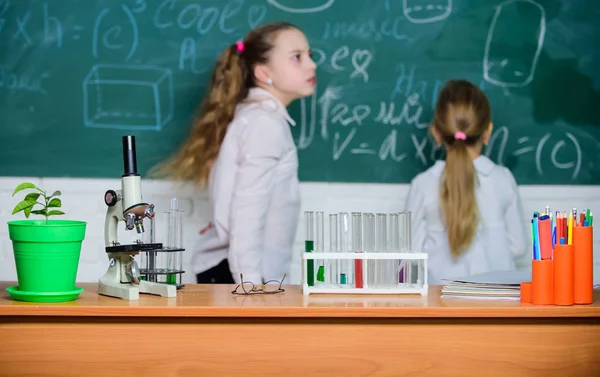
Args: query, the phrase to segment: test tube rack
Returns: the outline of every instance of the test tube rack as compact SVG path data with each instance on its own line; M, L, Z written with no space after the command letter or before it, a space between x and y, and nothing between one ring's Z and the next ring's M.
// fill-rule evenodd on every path
M147 251L142 251L142 266L140 269L140 279L155 282L175 285L177 289L183 288L182 278L184 271L181 267L182 252L186 250L182 248L173 248L163 249L165 248ZM173 261L170 263L160 262L162 261ZM172 268L168 266L172 264Z
M419 294L426 297L428 293L427 266L428 254L420 252L378 253L332 252L316 252L306 253L303 253L303 266L310 260L319 260L344 261L352 265L357 260L361 260L366 261L362 267L363 272L362 283L362 287L356 287L356 284L348 284L328 283L316 281L311 287L308 283L308 269L303 268L303 293L307 295L314 293L345 294ZM380 284L374 287L369 287L369 263L380 260L384 260L389 263L395 261L399 266L403 262L410 261L418 265L418 276L415 282L396 282L388 284L384 286Z
M305 211L305 249L302 255L302 277L303 293L307 295L314 293L349 294L419 294L425 297L428 293L427 268L428 254L411 249L411 212L390 213L344 212L329 214L328 232L325 231L325 216L323 212ZM328 248L324 245L326 237L329 242Z
M158 217L162 219L163 237L162 247L158 249L142 251L141 256L140 278L148 281L175 285L178 290L183 287L182 279L184 271L182 267L183 253L185 250L183 247L183 211L179 209L179 201L177 197L171 197L169 210L159 214ZM154 243L156 234L155 221L154 217L149 225L149 232L147 232L148 241Z

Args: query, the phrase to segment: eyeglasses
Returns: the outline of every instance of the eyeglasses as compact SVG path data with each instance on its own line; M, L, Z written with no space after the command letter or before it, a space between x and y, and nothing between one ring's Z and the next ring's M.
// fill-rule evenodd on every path
M283 275L281 281L277 280L271 280L267 281L259 286L253 283L248 281L244 281L242 273L240 276L240 280L242 283L237 285L235 289L230 293L240 295L267 294L271 294L284 292L284 289L281 287L286 276L286 274Z

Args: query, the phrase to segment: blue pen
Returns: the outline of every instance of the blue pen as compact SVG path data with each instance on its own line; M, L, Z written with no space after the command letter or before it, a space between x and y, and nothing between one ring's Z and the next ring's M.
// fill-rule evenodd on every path
M539 230L539 221L538 217L534 217L534 230L535 250L535 254L536 252L535 259L537 260L541 259L540 250Z
M584 227L588 227L589 225L589 224L588 220L585 220L583 224Z
M533 252L532 259L536 260L536 256L535 239L534 233L535 231L534 225L534 221L532 218L531 223L531 227L532 245L532 250Z
M565 238L563 237L560 238L560 243L561 245L565 245Z

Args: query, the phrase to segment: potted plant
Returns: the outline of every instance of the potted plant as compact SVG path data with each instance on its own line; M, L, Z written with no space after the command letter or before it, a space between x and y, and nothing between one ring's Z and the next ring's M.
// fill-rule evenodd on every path
M58 302L74 300L84 290L75 286L82 242L85 237L87 223L82 221L49 219L53 216L64 215L61 209L62 203L59 197L62 192L56 191L49 195L44 190L29 182L25 182L18 185L14 190L13 195L25 190L33 191L28 193L15 207L11 214L24 213L26 220L8 221L9 237L12 242L18 281L18 286L8 287L7 292L16 300L39 302ZM45 219L38 220L28 219L31 214L43 216Z

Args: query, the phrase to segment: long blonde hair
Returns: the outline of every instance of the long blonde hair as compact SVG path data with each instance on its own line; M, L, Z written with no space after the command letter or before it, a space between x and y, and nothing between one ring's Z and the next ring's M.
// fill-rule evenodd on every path
M489 128L491 120L491 111L489 101L485 95L479 88L467 81L461 80L454 80L446 83L440 92L436 104L433 125L441 137L447 152L446 161L441 184L440 197L441 208L446 227L451 254L455 257L459 257L473 242L480 219L480 215L476 199L476 171L467 147L480 143L482 137Z
M152 174L156 176L162 176L178 180L189 180L199 187L206 185L213 165L218 155L228 127L233 119L236 106L245 99L250 88L256 86L253 70L257 64L264 64L268 62L268 53L273 47L274 40L278 32L289 29L298 29L293 24L278 22L264 25L249 32L243 42L243 51L239 52L236 44L232 44L224 49L218 58L208 88L208 93L200 108L200 112L192 126L190 134L181 147L165 162L154 168Z

